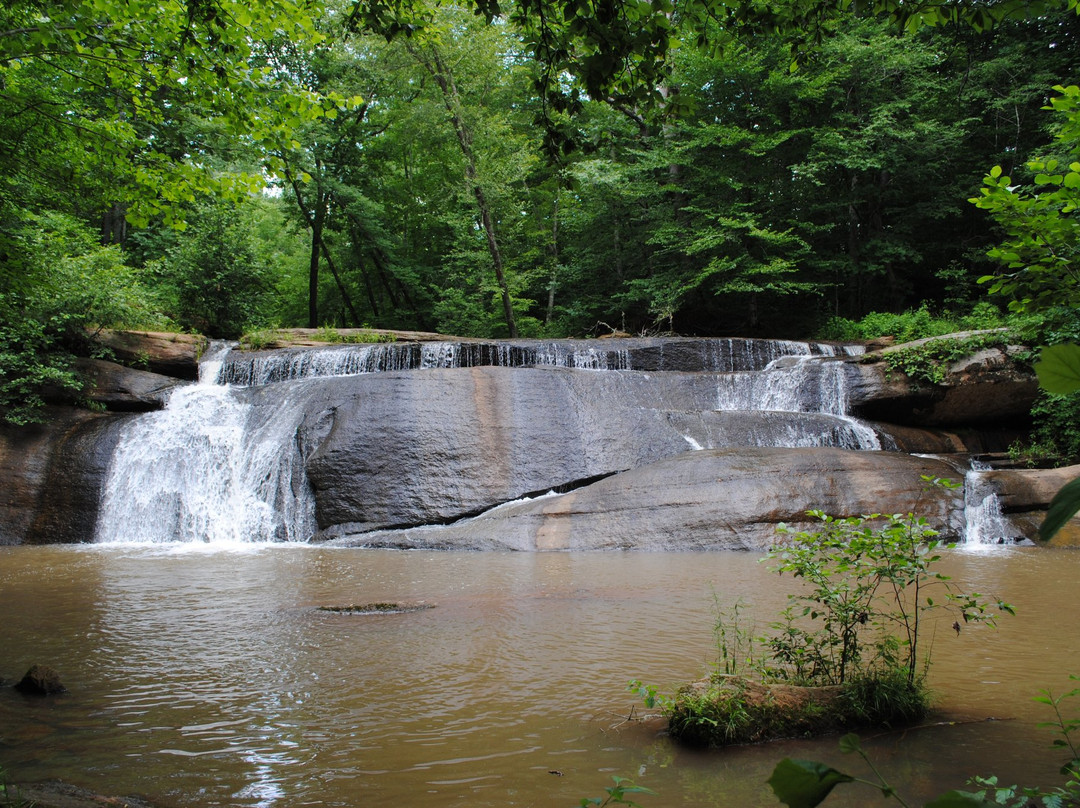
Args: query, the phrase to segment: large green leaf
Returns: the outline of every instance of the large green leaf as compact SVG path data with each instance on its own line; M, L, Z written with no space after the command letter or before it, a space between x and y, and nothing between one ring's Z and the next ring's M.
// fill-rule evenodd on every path
M852 782L854 778L820 762L797 760L786 758L778 763L768 781L778 799L790 808L813 808L821 803L838 783Z
M1034 366L1041 386L1048 392L1058 395L1064 395L1080 390L1080 345L1072 344L1064 344L1042 348L1040 360Z
M1038 529L1041 540L1047 541L1053 537L1070 518L1080 510L1080 477L1063 486L1052 499L1046 517Z

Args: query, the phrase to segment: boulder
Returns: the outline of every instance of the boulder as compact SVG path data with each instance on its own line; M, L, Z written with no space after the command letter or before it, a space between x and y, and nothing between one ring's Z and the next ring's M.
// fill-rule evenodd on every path
M111 351L117 360L124 365L180 379L193 380L198 378L198 360L209 344L208 339L202 335L162 332L136 331L123 331L104 329L90 335L94 340Z
M51 667L34 664L14 687L21 692L28 695L53 695L66 692L67 688L62 683L58 672Z
M984 476L994 485L1004 512L1019 512L1046 509L1053 497L1061 487L1080 476L1080 465L1060 468L1048 469L1001 469L986 472Z
M693 449L714 449L744 446L835 446L870 449L890 442L870 426L831 414L716 411L718 373L602 373L570 369L477 367L311 380L303 385L307 415L299 433L308 479L315 493L317 521L325 536L387 528L445 523L482 512L504 502L557 489L564 490ZM954 449L955 443L929 434L921 442L908 435L922 449ZM283 393L251 392L254 401L272 395L269 407Z
M45 423L22 426L0 425L0 545L84 542L92 541L105 476L118 435L119 426L130 416L108 415L70 408L49 407Z
M951 427L967 425L1012 424L1019 428L1029 422L1031 406L1038 394L1038 380L1030 369L1014 361L1012 356L1020 349L988 348L951 365L942 383L936 385L917 381L898 371L890 371L884 361L851 360L851 364L856 370L849 375L849 404L852 413L864 418L898 424L928 427Z
M1029 537L1035 537L1053 497L1062 486L1080 476L1080 465L1054 469L1005 469L990 471L984 474L997 493L1003 511L1019 534ZM1049 543L1053 546L1080 546L1080 517L1072 517Z
M309 448L306 471L315 496L319 528L352 531L448 522L481 512L503 502L639 466L686 450L690 444L667 413L709 410L716 404L715 381L705 374L601 373L550 368L520 369L483 367L369 375L307 382L309 423L300 429L300 444Z
M795 529L815 529L807 510L820 509L836 516L916 512L940 527L947 536L958 536L964 525L963 491L938 489L926 492L921 476L962 478L962 473L946 461L886 452L872 452L825 448L793 449L762 448L709 450L684 453L604 479L566 493L506 504L484 515L449 525L367 533L336 538L333 544L401 548L486 549L537 551L568 550L702 550L765 549L778 541L777 525L782 522Z
M84 397L113 411L150 411L162 408L169 392L180 383L176 378L131 368L105 360L82 358L76 361L76 369L87 382L87 386L83 391Z

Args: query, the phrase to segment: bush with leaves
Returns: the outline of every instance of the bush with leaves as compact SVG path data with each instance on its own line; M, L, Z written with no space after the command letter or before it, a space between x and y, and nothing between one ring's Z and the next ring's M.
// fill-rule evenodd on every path
M191 216L183 237L169 252L163 263L152 268L158 271L173 314L181 326L217 338L238 338L244 333L264 325L271 293L268 268L261 260L252 235L251 212L247 207L229 202L206 202Z
M995 610L1011 614L1012 606L998 600L992 609L984 595L960 591L947 575L935 570L944 542L924 517L913 514L836 518L815 510L809 514L820 521L820 530L796 532L789 543L770 551L765 558L780 562L775 571L802 580L808 589L790 595L785 621L773 625L777 632L770 641L776 677L796 679L800 684L840 684L874 671L900 669L909 685L916 686L929 657L919 643L925 613L940 608L955 610L957 621L995 623ZM958 483L940 479L925 479L928 484L956 489Z
M635 681L631 687L664 709L672 735L695 744L717 746L795 735L813 734L861 725L894 725L920 719L930 707L924 680L931 656L921 641L926 614L943 608L953 613L958 634L963 624L981 622L993 625L998 613L1013 613L1011 605L960 589L937 567L945 541L924 517L908 514L835 517L812 510L818 529L792 533L780 526L789 539L769 552L764 560L776 562L775 572L798 579L805 587L788 595L788 606L766 635L755 638L764 653L756 657L747 654L745 633L723 612L717 622L718 670L705 682L680 688L673 697L661 699ZM960 484L944 479L923 477L928 488L956 488ZM751 679L735 672L746 658ZM805 687L825 689L808 693Z
M0 274L0 419L17 425L40 420L46 391L75 398L83 384L71 367L75 356L92 351L88 336L95 328L116 327L162 326L166 323L156 310L156 302L135 270L125 264L118 247L99 245L91 229L72 217L53 213L37 215L26 214L7 234L9 251L20 258L15 266L8 264Z

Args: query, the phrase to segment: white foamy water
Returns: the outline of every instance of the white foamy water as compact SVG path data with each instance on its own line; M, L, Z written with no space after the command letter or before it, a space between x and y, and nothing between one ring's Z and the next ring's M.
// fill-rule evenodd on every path
M717 409L723 411L750 411L798 413L820 413L836 417L841 424L837 434L844 436L836 440L827 440L827 435L818 438L800 431L794 423L789 441L773 445L804 446L834 445L864 450L877 450L883 447L876 431L848 414L848 380L846 364L810 356L787 356L773 360L763 371L730 373L718 379Z
M964 483L965 505L965 542L972 545L983 544L996 544L1010 540L1017 534L1007 517L1003 514L1000 501L993 486L986 477L985 472L990 471L990 466L977 460L972 460L971 469L966 473Z
M165 409L131 419L117 445L108 474L95 538L98 542L197 542L224 543L307 540L314 531L314 507L295 436L303 411L292 405L286 390L261 407L255 418L248 399L229 386L198 384L174 390Z

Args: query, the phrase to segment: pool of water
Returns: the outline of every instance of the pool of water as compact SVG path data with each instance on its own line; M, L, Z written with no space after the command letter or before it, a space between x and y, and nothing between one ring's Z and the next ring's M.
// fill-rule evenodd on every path
M860 762L838 754L836 737L703 752L680 748L639 718L644 708L626 688L635 677L667 690L706 673L715 655L712 633L716 604L743 603L743 623L763 626L781 609L790 580L771 574L752 553L646 553L548 554L401 552L277 545L185 545L116 545L0 548L0 677L9 685L36 662L57 667L70 693L46 699L24 697L9 687L0 689L0 765L14 782L59 778L108 794L138 794L168 806L570 806L600 795L616 774L656 791L639 799L644 806L776 805L765 780L780 757L817 758L865 775ZM926 636L933 644L938 713L921 728L877 733L864 743L884 772L916 803L982 772L1030 784L1059 782L1047 708L1032 701L1042 688L1068 690L1070 672L1080 673L1080 553L1039 549L984 549L949 553L943 564L962 586L1014 602L1020 613L992 628L968 625L956 636L951 615L935 617ZM403 614L354 615L322 611L318 607L405 600L434 607ZM877 800L872 792L848 790L826 804L842 806Z

